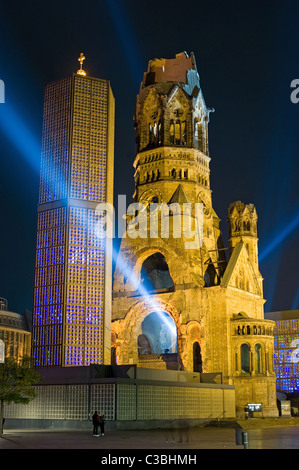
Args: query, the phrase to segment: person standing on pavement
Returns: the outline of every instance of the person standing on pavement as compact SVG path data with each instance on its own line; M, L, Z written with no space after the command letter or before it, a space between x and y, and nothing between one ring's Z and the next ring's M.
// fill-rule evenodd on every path
M100 423L100 418L96 410L92 417L93 429L93 436L99 437L97 436L99 436L98 432L98 428Z
M104 429L105 421L103 412L101 412L99 416L99 424L101 432L101 436L104 436Z

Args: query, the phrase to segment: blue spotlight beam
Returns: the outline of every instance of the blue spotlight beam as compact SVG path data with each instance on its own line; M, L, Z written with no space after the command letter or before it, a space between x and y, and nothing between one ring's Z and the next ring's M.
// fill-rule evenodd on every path
M283 230L274 236L274 237L266 247L266 248L262 249L259 256L259 261L261 262L265 260L280 244L284 242L287 237L299 226L299 213L292 221L287 224Z
M55 166L47 155L43 154L43 164L41 167L41 146L29 127L25 123L25 121L10 103L5 103L3 107L0 111L0 129L16 150L25 160L34 172L35 173L40 176L54 195L61 193L59 187L60 183L64 188L63 193L67 195L67 175L57 170L57 166Z
M11 104L6 102L0 110L0 128L6 137L20 154L24 157L27 162L35 172L40 173L40 158L41 148L37 140L32 133L30 129L26 126L25 122L15 110Z

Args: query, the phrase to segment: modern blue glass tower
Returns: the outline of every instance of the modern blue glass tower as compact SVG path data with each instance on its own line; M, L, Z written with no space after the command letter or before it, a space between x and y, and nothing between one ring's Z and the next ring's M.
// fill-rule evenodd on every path
M105 213L97 209L98 204L104 202L113 203L114 143L114 98L109 81L86 76L82 68L83 59L81 54L81 69L70 77L45 86L40 185L37 226L32 345L33 364L38 367L61 366L86 366L90 364L110 364L111 286L112 264L110 255L112 239L97 236L105 221Z

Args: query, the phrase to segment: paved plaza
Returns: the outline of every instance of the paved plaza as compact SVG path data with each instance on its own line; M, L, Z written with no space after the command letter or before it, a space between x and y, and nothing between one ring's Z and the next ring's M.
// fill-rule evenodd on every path
M145 450L160 449L172 452L195 449L228 449L243 450L245 446L236 444L236 430L231 427L224 427L220 425L183 429L167 430L163 429L139 430L115 430L107 431L104 436L96 437L92 436L92 431L76 431L18 430L6 429L0 441L0 449L83 449L97 449L103 451L117 449L128 450L141 449ZM242 423L243 431L247 432L248 442L248 449L299 449L299 418L285 419L275 420L249 420Z

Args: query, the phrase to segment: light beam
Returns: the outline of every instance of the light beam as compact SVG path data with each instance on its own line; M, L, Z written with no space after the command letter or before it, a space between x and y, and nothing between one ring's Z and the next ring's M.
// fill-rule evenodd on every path
M259 261L261 262L269 256L278 246L282 244L289 235L295 230L296 230L299 225L299 213L292 221L288 223L285 227L280 233L276 234L274 238L270 241L265 248L261 250L259 257Z

